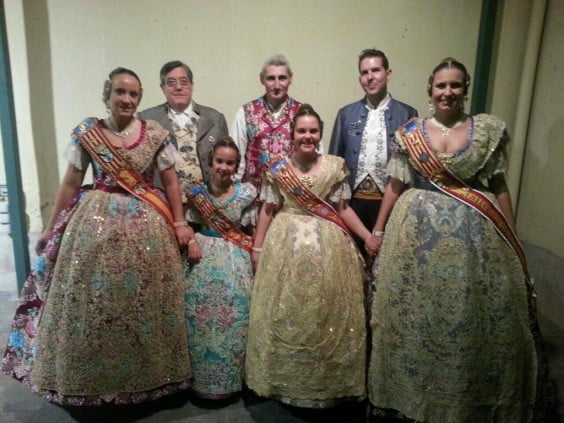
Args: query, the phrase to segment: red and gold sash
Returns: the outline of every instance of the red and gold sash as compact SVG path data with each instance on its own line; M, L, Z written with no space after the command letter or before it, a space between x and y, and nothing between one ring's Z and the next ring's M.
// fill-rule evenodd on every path
M352 239L349 231L343 220L334 208L328 203L314 194L304 186L296 175L289 167L285 159L279 159L270 163L265 169L279 184L295 203L301 207L305 211L312 215L325 220L336 225L346 234L349 239Z
M162 197L161 193L150 184L140 175L134 170L130 166L120 155L116 149L105 136L98 126L98 120L95 118L86 118L74 131L74 132L87 152L91 155L108 175L125 190L139 199L148 203L156 209L165 219L168 223L172 225L174 221L172 213L166 200Z
M520 261L528 284L532 288L533 283L529 274L523 249L514 231L499 208L485 195L479 191L468 186L460 179L448 171L438 159L430 146L425 140L422 130L412 120L400 128L401 136L408 151L410 160L414 167L439 190L471 207L492 223L499 234L507 243L515 253Z
M214 230L218 233L226 240L244 249L250 253L251 251L253 242L252 237L246 234L227 216L213 203L208 194L206 189L200 184L195 184L188 190L187 195L191 202L205 222L208 227Z

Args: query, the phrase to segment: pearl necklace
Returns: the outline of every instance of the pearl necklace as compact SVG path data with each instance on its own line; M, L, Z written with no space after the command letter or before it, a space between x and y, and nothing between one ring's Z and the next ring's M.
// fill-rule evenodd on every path
M452 130L460 126L466 121L467 115L463 113L462 117L457 120L452 124L449 126L447 126L437 120L434 116L430 118L430 121L441 130L442 136L445 137L449 136Z
M105 118L104 122L108 130L113 134L121 138L125 138L129 137L132 133L133 130L129 128L135 124L136 119L135 118L128 124L124 130L120 131L117 129L116 124L115 126L111 117L106 119Z

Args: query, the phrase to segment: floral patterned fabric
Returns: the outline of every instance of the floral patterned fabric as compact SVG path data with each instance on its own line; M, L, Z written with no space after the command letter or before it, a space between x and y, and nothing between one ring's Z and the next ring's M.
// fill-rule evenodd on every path
M265 99L261 97L243 106L248 141L245 156L246 167L242 180L250 182L258 189L261 185L263 167L276 157L283 158L289 155L293 150L291 142L290 124L301 103L292 98L288 98L280 117L276 120L271 114Z
M363 133L358 156L357 173L353 186L355 189L360 189L361 192L368 192L372 193L376 192L383 193L387 180L386 164L388 160L387 143L387 139L386 114L389 108L389 103L391 98L388 94L384 100L376 107L372 106L369 99L367 98L366 112L367 116L365 127Z
M426 422L523 422L530 421L534 404L537 367L535 344L531 328L533 321L529 313L527 285L519 260L511 249L495 230L493 225L472 208L426 185L410 165L403 142L398 138L399 148L388 165L391 175L413 185L398 198L389 219L380 255L378 286L372 308L373 343L368 380L370 400L377 407L398 410L409 418ZM505 124L493 116L479 114L473 118L468 146L455 153L436 154L450 171L473 187L479 189L496 202L495 196L487 190L487 179L504 170L505 162L503 150ZM416 123L426 135L426 121L419 119Z
M270 225L264 241L253 288L247 348L246 381L248 386L262 396L269 396L290 404L308 407L327 407L339 400L352 397L361 398L365 395L366 329L363 301L363 266L357 250L339 227L327 221L308 214L299 208L276 184L272 177L266 174L261 193L261 201L282 205ZM316 174L301 178L304 185L320 198L337 201L351 197L348 176L342 157L321 156L322 163Z
M4 354L2 360L2 373L11 376L29 386L29 378L35 355L35 347L33 342L37 334L38 325L41 319L44 301L48 292L53 269L57 258L61 240L69 220L83 196L84 190L73 198L60 214L44 250L34 263L32 270L26 281L22 290Z
M253 275L249 253L243 249L213 233L211 229L205 227L203 233L196 233L196 239L202 251L202 260L196 265L187 267L187 291L185 297L186 317L188 325L189 352L193 374L192 387L199 395L209 398L218 398L240 391L242 386L248 323L250 297ZM235 194L228 200L220 202L210 197L216 206L234 222L240 222L242 216L258 193L251 183L237 184ZM189 220L203 223L194 208L190 208L188 214Z
M197 136L199 117L196 113L187 119L186 123L182 126L171 116L172 112L169 110L169 116L176 140L179 159L175 164L180 189L183 203L187 203L186 192L193 183L200 183L203 179L201 166L197 150Z
M83 192L60 240L60 247L48 283L50 287L44 303L36 337L32 339L30 365L27 369L8 368L5 362L3 369L28 382L32 389L50 401L78 405L97 405L104 402L125 403L154 399L186 386L190 375L183 299L184 289L182 264L173 232L158 212L148 204L124 192L94 163L93 169L95 184L105 188ZM156 122L147 121L137 142L128 149L119 149L132 168L150 180L157 162L170 162L166 147L166 132ZM74 135L70 151L71 163L80 168L91 160Z

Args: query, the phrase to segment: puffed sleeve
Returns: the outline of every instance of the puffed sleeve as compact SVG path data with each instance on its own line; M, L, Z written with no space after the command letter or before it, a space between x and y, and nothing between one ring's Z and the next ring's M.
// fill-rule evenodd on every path
M242 210L241 217L241 226L244 227L255 223L256 218L252 209L252 202L256 197L258 193L256 188L250 183L242 183L242 200L246 207Z
M348 181L349 179L349 172L343 160L343 165L336 179L336 182L333 186L327 198L331 202L335 204L343 200L348 201L352 196L350 185Z
M282 204L283 200L279 189L269 173L263 173L263 177L260 195L260 200L265 203L268 203L278 205Z
M185 219L190 223L203 224L203 220L202 220L200 215L197 211L193 206L189 206L186 211L185 215Z
M489 179L498 174L506 174L508 161L507 160L506 145L509 140L507 133L504 133L502 139L495 150L491 154L484 166L477 175L479 182L484 186L488 186Z
M178 159L178 154L177 150L173 144L172 144L168 138L163 144L157 155L156 161L158 170L162 171L169 168L175 164Z
M245 207L247 207L251 204L256 197L258 193L257 190L254 185L248 182L245 183L241 183L241 192L240 197L243 205L244 203Z
M391 144L391 156L386 169L389 177L397 178L398 179L405 183L409 183L411 179L411 174L410 169L411 167L407 153L403 143L400 130L395 132L395 137Z
M408 156L402 153L393 153L387 166L387 170L388 176L398 179L405 183L409 183L411 179L410 166Z
M64 158L71 164L80 170L86 170L91 159L90 156L80 143L76 136L72 135L70 143L67 146L64 153Z

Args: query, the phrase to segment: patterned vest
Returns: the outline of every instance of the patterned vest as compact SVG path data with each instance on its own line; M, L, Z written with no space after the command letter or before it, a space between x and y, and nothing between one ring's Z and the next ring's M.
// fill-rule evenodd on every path
M286 158L292 151L290 125L293 118L299 108L301 103L289 97L279 118L275 120L269 111L266 100L262 97L243 106L245 117L248 143L245 158L246 164L242 182L250 182L260 191L263 167L273 159Z
M203 178L197 151L198 118L193 117L182 127L177 124L175 120L171 118L171 123L177 144L177 148L180 156L183 160L176 162L175 167L178 179L183 203L187 203L187 198L186 193L193 183L201 183Z

